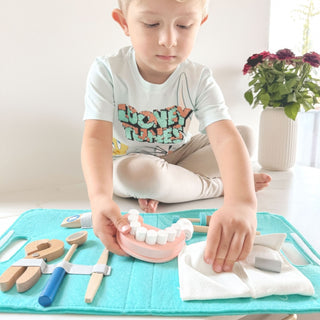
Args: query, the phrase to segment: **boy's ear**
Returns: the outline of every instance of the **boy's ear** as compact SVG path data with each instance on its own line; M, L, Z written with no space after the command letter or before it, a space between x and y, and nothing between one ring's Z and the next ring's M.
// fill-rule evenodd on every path
M120 25L123 30L125 34L125 35L129 36L129 30L126 19L122 10L118 9L114 9L112 12L112 16L115 21Z
M209 15L207 15L202 19L201 24L202 25L206 20L207 22L208 16Z

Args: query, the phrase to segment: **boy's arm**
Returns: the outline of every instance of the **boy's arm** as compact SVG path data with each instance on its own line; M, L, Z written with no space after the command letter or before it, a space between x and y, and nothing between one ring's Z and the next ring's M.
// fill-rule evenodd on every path
M115 239L116 229L126 233L130 228L126 219L122 217L119 206L112 200L113 192L113 184L112 175L113 171L112 154L112 123L98 120L86 120L83 138L81 154L82 165L83 171L87 186L88 194L91 206L93 227L95 234L110 251L121 255L125 255L124 251L120 248Z
M224 203L222 207L214 213L210 221L207 243L204 258L207 263L212 264L213 268L216 272L227 271L231 271L234 263L239 260L245 259L251 250L253 243L257 224L256 217L256 211L257 207L254 186L253 172L251 168L249 156L245 145L238 131L230 120L222 120L209 125L206 129L211 145L218 163L224 186Z

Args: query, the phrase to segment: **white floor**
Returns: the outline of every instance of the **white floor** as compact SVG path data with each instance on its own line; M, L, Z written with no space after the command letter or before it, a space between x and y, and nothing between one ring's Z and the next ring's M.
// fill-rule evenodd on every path
M268 188L257 193L258 201L258 211L265 211L282 215L297 228L318 252L320 252L320 239L319 235L320 217L320 203L319 199L320 181L320 169L296 166L294 169L286 172L268 172L272 177L272 182ZM39 208L74 209L90 209L84 184L75 185L37 190L33 190L4 194L0 194L0 236L18 217L22 213L30 209ZM219 208L223 202L223 198L219 198L180 204L160 204L159 208L159 212L169 212L197 208ZM53 315L32 315L23 315L23 319L34 319L38 320L59 319L75 319L75 317L83 319L102 319L102 317L98 316L66 315L61 316ZM136 200L130 199L117 199L122 211L127 211L132 208L138 208ZM265 316L257 315L257 316L246 317L243 319L280 320L279 315ZM316 320L320 319L320 313L297 316L299 320ZM22 315L16 314L0 314L0 319L21 319ZM105 317L104 315L103 319L137 319L142 317ZM232 320L239 319L238 315L230 317L214 317L215 320L221 319ZM157 317L143 317L152 319L157 319ZM187 318L190 320L200 318Z

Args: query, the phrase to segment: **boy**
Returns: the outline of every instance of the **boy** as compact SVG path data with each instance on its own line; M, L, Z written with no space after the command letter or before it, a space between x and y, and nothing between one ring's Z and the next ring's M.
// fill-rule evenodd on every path
M201 24L207 19L206 0L120 0L120 8L113 11L112 16L131 40L132 47L121 49L117 55L97 59L90 69L87 83L85 123L82 151L82 162L91 206L94 232L111 252L124 255L115 238L116 229L127 233L130 228L127 221L122 218L119 207L112 199L113 192L120 196L138 198L140 207L148 212L154 212L159 201L168 202L179 202L224 195L224 204L213 216L210 223L204 259L216 272L231 271L235 261L245 258L251 250L256 228L256 200L254 187L260 189L268 184L270 177L262 174L252 177L248 153L239 133L231 121L221 93L208 68L191 62L187 59L192 49ZM193 111L199 120L201 131L206 134L189 138L188 127Z

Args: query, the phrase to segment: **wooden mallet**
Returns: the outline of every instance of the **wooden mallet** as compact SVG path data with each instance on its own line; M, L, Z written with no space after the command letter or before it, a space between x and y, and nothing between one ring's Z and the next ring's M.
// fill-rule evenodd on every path
M39 304L45 307L51 305L66 273L65 269L62 267L56 267L53 272L44 288L41 293L38 300ZM63 261L69 262L71 258L78 246L82 245L87 239L88 234L87 231L81 231L76 233L75 233L66 238L66 240L71 246L71 247L64 258Z

